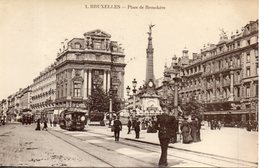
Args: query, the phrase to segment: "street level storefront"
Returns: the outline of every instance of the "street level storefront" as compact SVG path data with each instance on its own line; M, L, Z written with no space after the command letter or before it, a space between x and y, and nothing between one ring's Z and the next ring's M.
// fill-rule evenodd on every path
M204 112L204 117L207 121L214 120L214 119L219 120L225 122L245 122L249 120L251 118L255 118L256 110L254 109L246 110L247 109L243 110L237 110L219 111L210 111Z

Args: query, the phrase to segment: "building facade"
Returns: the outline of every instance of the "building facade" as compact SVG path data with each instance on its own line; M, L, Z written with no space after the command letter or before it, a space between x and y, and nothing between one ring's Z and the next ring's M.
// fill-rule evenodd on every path
M56 76L55 63L50 66L46 68L43 72L40 72L40 75L33 80L33 84L30 86L31 90L31 104L30 106L32 110L33 114L35 114L36 119L39 118L43 118L47 117L49 119L53 118L53 116L55 105L56 93L55 95L56 89Z
M57 109L62 110L66 108L80 108L87 109L86 102L95 87L101 87L104 91L108 93L110 89L114 90L119 98L123 99L124 91L124 69L126 65L124 62L125 56L121 45L117 42L111 40L111 35L101 30L96 30L85 33L83 38L74 38L68 42L58 54L56 61L57 61L57 65L55 66L56 72L56 103Z
M258 111L257 112L258 106L258 20L256 21L252 21L243 28L242 32L237 32L229 38L223 30L220 36L220 40L218 44L209 44L203 48L199 54L193 52L192 59L189 59L188 50L184 48L182 57L178 60L178 64L181 66L180 75L181 78L179 90L179 96L183 104L194 99L205 105L205 110L202 112L206 118L213 118L223 119L227 114L232 116L238 121L245 121L251 119L257 119Z
M20 105L20 109L23 113L25 111L30 111L31 109L31 90L29 86L28 87L23 89L20 96L20 102L19 107Z

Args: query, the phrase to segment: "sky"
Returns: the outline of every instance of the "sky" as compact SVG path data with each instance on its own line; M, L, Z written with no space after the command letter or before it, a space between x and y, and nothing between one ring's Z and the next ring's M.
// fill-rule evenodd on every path
M190 56L194 53L198 53L205 43L217 43L219 40L220 28L224 28L228 35L238 30L247 24L258 19L258 9L259 5L257 0L145 0L124 0L120 1L112 0L77 0L73 1L67 0L59 0L55 1L47 0L0 0L0 77L1 81L0 86L0 100L6 98L20 89L18 88L24 88L33 83L33 79L37 77L39 73L54 62L62 42L66 39L79 38L83 38L83 33L93 30L100 29L112 35L111 39L120 42L125 50L126 59L125 78L125 86L132 86L131 82L135 77L138 82L138 85L142 85L145 78L147 40L148 36L149 24L156 24L153 28L154 66L155 78L163 77L164 64L170 65L171 59L175 54L179 58L182 54L182 50L187 47ZM86 8L86 5L119 5L121 9ZM166 9L140 9L140 6L147 6L154 6L163 7ZM135 5L139 9L128 8Z

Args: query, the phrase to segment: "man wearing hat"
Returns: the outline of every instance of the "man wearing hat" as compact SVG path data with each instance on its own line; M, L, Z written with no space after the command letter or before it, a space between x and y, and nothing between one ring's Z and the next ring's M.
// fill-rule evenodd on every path
M158 116L158 119L156 124L156 128L159 130L158 135L160 143L161 149L161 156L159 162L159 166L166 166L168 165L167 160L167 155L168 145L173 134L172 135L172 131L173 127L177 124L175 124L173 116L168 115L170 114L164 113L162 115Z

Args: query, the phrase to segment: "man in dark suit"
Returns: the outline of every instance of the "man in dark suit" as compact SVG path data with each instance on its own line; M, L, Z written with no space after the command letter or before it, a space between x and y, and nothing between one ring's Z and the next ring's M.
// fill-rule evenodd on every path
M161 149L161 156L159 162L159 166L166 166L168 165L167 160L167 155L168 145L170 141L170 140L173 136L173 129L176 130L176 124L173 116L170 116L166 113L161 114L163 115L158 116L158 119L156 124L156 128L159 130L158 135L160 143Z
M132 122L131 121L129 116L127 125L128 129L128 133L127 133L128 135L131 131Z
M115 141L119 141L119 138L120 132L122 129L122 124L118 117L118 115L114 121L114 131Z
M138 118L137 118L134 125L134 129L136 134L136 139L139 139L140 133L140 122Z

